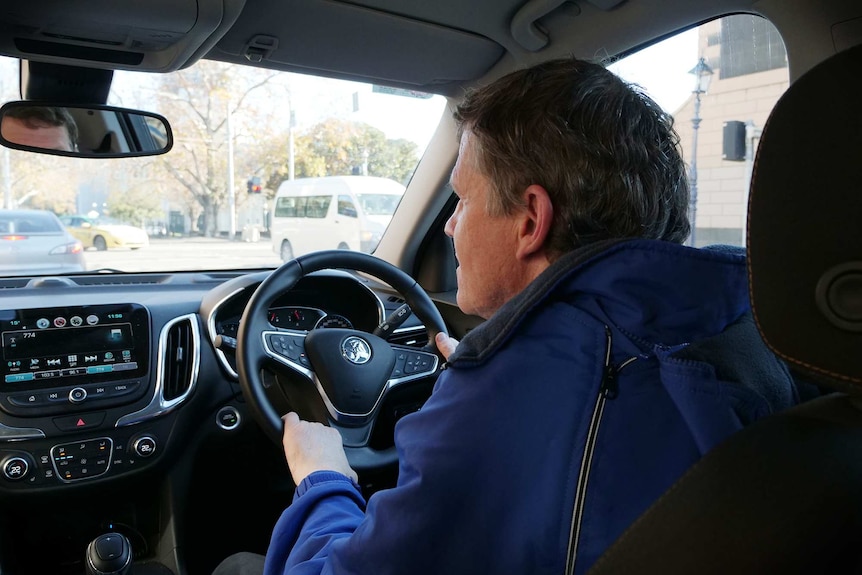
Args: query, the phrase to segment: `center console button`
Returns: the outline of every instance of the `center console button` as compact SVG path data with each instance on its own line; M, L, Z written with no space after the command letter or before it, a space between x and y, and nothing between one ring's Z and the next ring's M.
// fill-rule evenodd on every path
M65 482L69 482L98 476L107 472L110 467L112 447L112 440L106 437L58 445L54 446L51 451L51 457L57 477Z
M101 425L105 418L107 412L92 412L84 414L71 416L59 417L54 418L54 423L60 431L74 431L88 429Z
M222 429L229 431L235 429L239 426L241 419L239 412L234 406L225 406L219 410L216 416L216 424Z
M156 449L156 441L152 436L146 435L134 440L132 447L134 452L140 457L147 458L153 455Z
M25 407L40 406L46 404L45 396L37 393L26 393L22 394L9 395L8 399L11 404L17 406Z
M24 458L20 456L9 456L4 459L2 463L2 472L7 479L14 481L22 479L27 475L30 467L28 461Z
M137 390L139 386L138 380L114 384L109 384L107 387L107 394L111 397L116 397L129 394Z
M87 392L84 388L78 387L74 387L69 393L68 398L70 402L75 403L79 403L85 400L87 396Z

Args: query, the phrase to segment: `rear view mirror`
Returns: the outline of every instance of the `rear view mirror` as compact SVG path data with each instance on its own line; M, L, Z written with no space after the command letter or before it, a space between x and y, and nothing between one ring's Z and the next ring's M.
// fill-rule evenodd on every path
M166 119L160 115L136 110L100 105L83 106L79 105L62 105L44 102L19 101L4 104L0 109L0 144L15 149L57 155L77 157L131 157L163 154L171 149L173 142L172 132Z

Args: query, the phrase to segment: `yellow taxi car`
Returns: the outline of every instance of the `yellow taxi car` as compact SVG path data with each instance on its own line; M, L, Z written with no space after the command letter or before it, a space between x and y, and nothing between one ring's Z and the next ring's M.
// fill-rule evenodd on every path
M91 218L79 215L63 216L59 219L71 234L82 242L85 248L94 248L99 251L116 248L127 248L136 250L149 245L149 237L144 229L105 218Z

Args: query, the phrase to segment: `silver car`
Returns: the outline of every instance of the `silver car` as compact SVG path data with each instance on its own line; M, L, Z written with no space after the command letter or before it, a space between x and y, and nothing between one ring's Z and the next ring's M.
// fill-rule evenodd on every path
M82 243L70 234L64 227L56 215L51 212L42 210L0 210L0 275L24 275L78 272L86 270Z

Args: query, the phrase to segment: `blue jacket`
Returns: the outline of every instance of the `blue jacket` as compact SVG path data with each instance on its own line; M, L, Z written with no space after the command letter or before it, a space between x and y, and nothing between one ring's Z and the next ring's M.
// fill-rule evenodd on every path
M316 472L304 480L275 527L266 560L266 573L462 574L584 573L616 537L706 451L748 422L795 403L795 390L785 368L764 348L750 318L744 256L712 250L697 250L665 242L636 240L589 246L561 258L492 318L464 337L422 410L400 420L395 437L400 460L398 485L373 495L367 504L351 480L334 472Z

